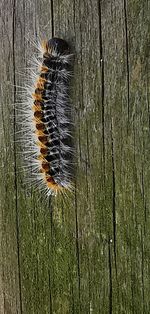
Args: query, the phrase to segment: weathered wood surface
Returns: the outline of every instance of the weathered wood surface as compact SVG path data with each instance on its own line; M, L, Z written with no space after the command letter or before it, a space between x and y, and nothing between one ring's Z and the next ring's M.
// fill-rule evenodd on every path
M0 127L1 133L1 174L0 178L1 196L0 225L1 246L0 255L0 313L11 314L84 313L100 314L111 313L150 313L150 290L149 239L148 235L150 226L149 216L150 204L150 111L148 99L148 20L150 12L147 0L110 0L104 1L63 0L47 1L1 0L0 38L1 42L0 56L1 104ZM40 197L38 192L24 185L24 175L20 170L21 158L17 142L17 113L13 104L19 100L17 85L25 85L18 72L24 71L32 54L34 54L34 47L28 38L35 39L38 34L42 38L49 38L53 35L62 37L70 42L75 52L75 73L73 83L73 105L75 109L76 140L77 146L77 163L76 190L73 196L62 200L53 199L48 202Z

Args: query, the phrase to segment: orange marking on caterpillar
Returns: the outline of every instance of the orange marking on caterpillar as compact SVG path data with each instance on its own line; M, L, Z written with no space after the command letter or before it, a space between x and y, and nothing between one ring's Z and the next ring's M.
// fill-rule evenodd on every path
M41 148L40 151L41 154L46 157L48 152L48 149L46 148Z
M47 138L49 136L42 131L44 130L37 130L39 129L35 130L35 134L39 137L40 136L44 137L43 136Z
M43 135L45 136L38 136L38 140L42 142L44 144L48 143L47 142L47 136Z
M40 122L42 123L36 123L36 125L35 125L37 130L45 130L45 126L44 123ZM36 120L36 122L37 122L37 121Z
M41 167L42 165L42 169L46 172L48 172L50 170L49 163L44 161L43 160Z
M38 155L37 159L40 161L44 161L45 159L43 155L41 154L39 155Z
M35 103L32 107L32 110L35 111L42 111L42 108L40 103L39 102L36 106Z
M38 101L42 101L42 94L39 94L36 93L32 94L33 99L37 100Z
M47 41L43 41L42 43L42 47L44 51L44 57L49 57L52 53L52 47L50 47Z
M35 100L34 103L35 106L38 107L42 105L42 102L37 100Z
M35 87L41 90L45 89L44 88L44 85L46 81L46 79L39 77L35 85Z
M41 72L44 73L48 72L48 70L49 70L47 66L41 66L40 69Z
M35 143L37 144L36 145L40 147L41 148L47 148L47 146L41 142L39 141Z
M35 111L34 114L34 118L39 120L40 119L44 118L43 117L43 112L41 111Z
M31 120L33 121L35 125L38 124L42 124L42 121L39 119L41 118L35 117ZM42 114L42 113L41 112L41 114ZM44 128L44 130L45 130L45 129Z
M51 176L46 176L46 181L48 188L49 188L55 191L56 192L60 191L64 188L63 187L57 184Z

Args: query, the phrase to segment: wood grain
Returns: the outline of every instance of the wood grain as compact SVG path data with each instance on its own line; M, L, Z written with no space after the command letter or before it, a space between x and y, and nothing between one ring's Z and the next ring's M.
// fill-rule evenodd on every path
M85 313L93 314L118 313L149 313L150 308L149 296L150 292L149 285L150 269L149 265L150 193L150 118L149 97L148 47L149 1L129 0L86 0L63 0L48 1L1 0L0 31L1 44L0 57L1 104L0 109L1 166L0 187L1 194L0 227L1 248L0 253L0 313L10 314ZM47 200L32 186L26 183L25 171L22 167L23 154L18 143L19 137L19 118L17 104L20 100L19 88L24 86L24 79L20 73L25 73L35 52L34 42L37 37L48 39L53 36L62 37L69 42L75 55L74 72L71 94L74 109L76 154L77 167L74 193L63 198L55 198Z

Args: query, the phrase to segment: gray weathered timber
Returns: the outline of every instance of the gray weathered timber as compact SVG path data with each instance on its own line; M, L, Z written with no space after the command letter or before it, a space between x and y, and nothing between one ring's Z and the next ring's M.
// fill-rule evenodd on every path
M60 0L48 1L1 0L0 33L1 44L0 53L1 109L0 120L1 173L0 180L0 238L1 242L0 257L0 314L52 314L56 313L93 314L121 313L148 314L150 310L150 266L149 262L150 197L150 111L148 95L149 89L148 74L148 30L150 10L147 0L98 0ZM20 86L24 86L24 79L20 73L25 73L35 52L34 42L38 36L42 39L48 39L54 36L62 37L69 42L75 55L74 74L71 93L74 110L77 170L75 184L76 188L74 193L63 198L45 199L39 191L27 184L22 163L23 156L19 146L19 118L17 104L20 100Z

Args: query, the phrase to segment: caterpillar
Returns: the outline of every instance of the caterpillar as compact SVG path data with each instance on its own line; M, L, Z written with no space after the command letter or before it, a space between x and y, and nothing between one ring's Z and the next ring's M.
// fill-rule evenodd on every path
M72 113L71 103L69 95L70 83L70 79L72 75L72 67L73 55L71 54L69 45L65 40L58 38L54 38L42 43L39 48L40 53L36 61L38 68L32 72L32 81L34 82L34 86L30 88L29 102L30 106L28 117L30 132L25 134L28 138L30 157L29 159L33 166L33 173L39 181L43 186L48 196L52 194L56 196L58 192L64 192L67 190L72 190L73 184L73 158L74 152L72 140L72 128L73 124L71 111Z

